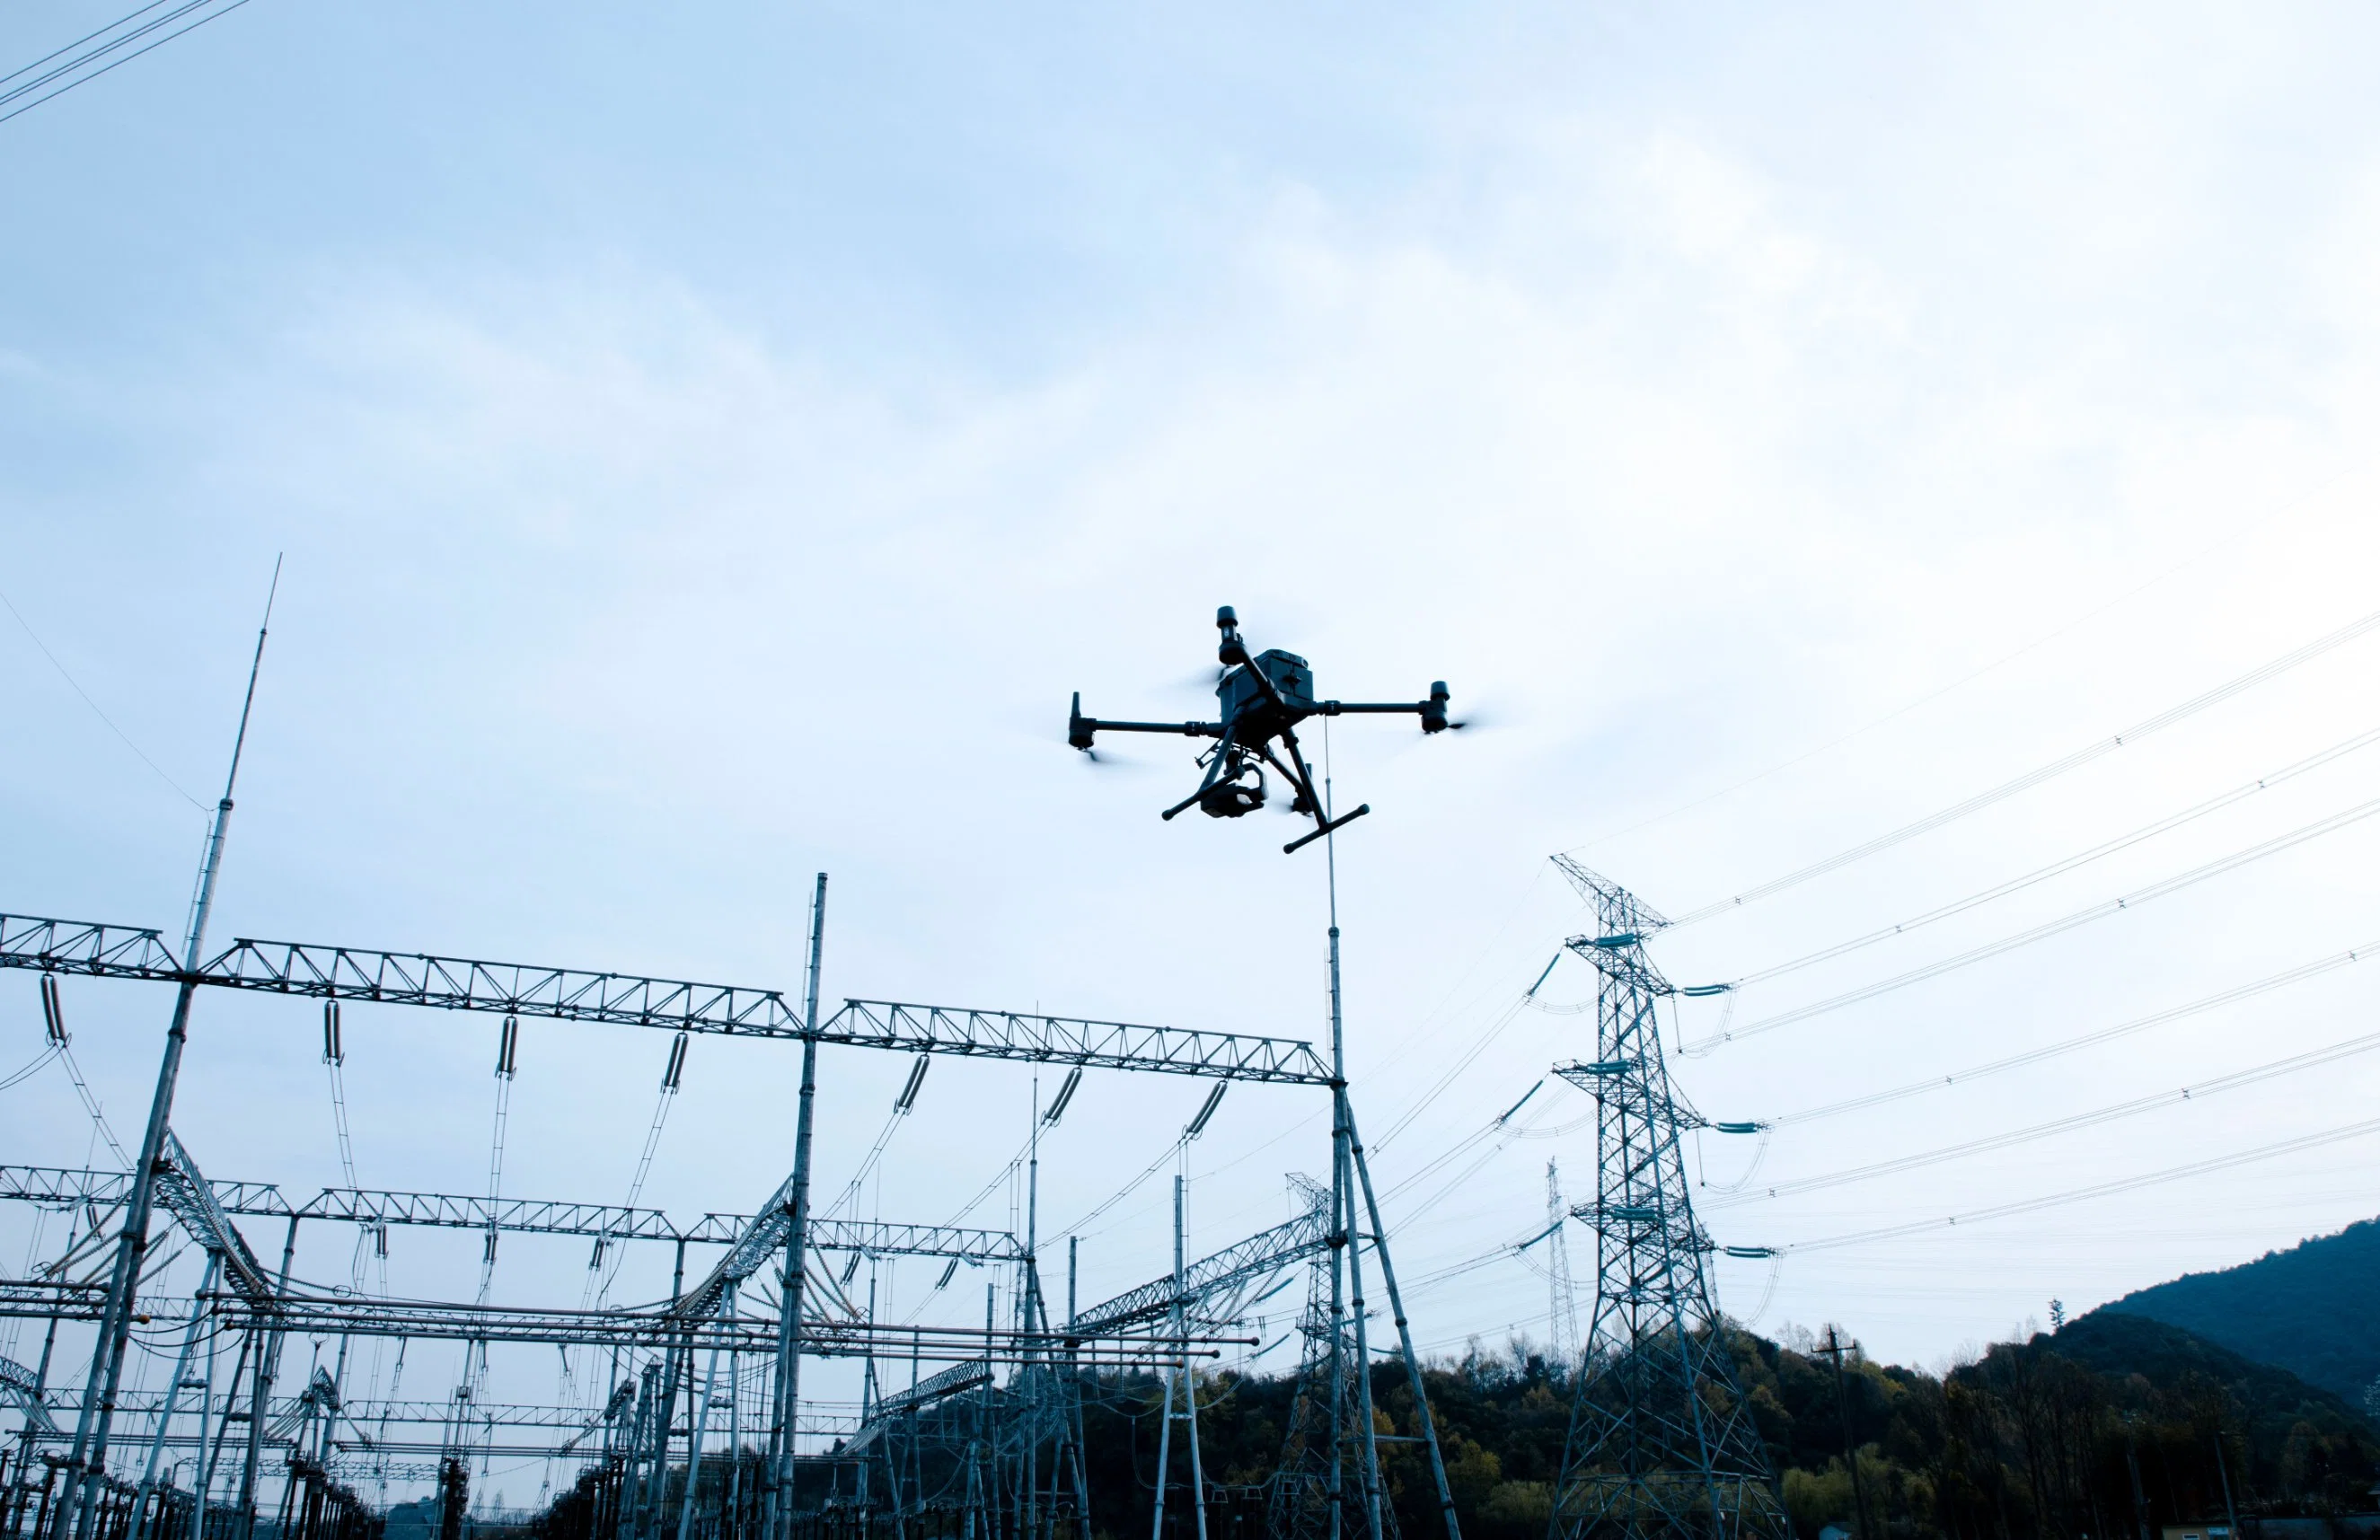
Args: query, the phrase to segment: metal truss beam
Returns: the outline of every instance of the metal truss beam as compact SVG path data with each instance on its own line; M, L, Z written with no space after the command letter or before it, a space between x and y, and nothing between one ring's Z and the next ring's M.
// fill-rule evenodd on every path
M803 1034L798 1013L778 991L572 969L323 945L241 939L198 968L198 983L283 994L728 1034L799 1038ZM156 930L0 915L0 965L103 977L179 982L186 976Z
M205 1249L220 1257L225 1279L252 1306L270 1309L276 1294L273 1282L175 1133L168 1128L158 1158L153 1191L157 1204L166 1209Z
M924 1378L916 1387L883 1397L868 1420L871 1425L894 1419L913 1410L990 1383L992 1377L989 1367L980 1362L957 1364Z
M765 1352L774 1348L779 1325L773 1316L744 1316L687 1319L659 1312L508 1309L443 1303L335 1296L284 1296L271 1311L259 1310L234 1294L212 1294L227 1328L270 1327L299 1334L455 1339L550 1344L611 1344ZM1084 1362L1145 1364L1177 1356L1181 1339L1113 1330L1100 1333L1087 1348L1075 1346L1087 1335L959 1328L886 1325L820 1318L804 1323L802 1352L811 1357L919 1355L929 1361L968 1360L1003 1364L1038 1363L1069 1347ZM1221 1346L1242 1344L1245 1339L1200 1336L1190 1339L1200 1357L1219 1357Z
M1026 1252L1016 1236L1009 1231L876 1221L812 1219L808 1227L807 1244L813 1250L874 1255L916 1255L986 1263L1022 1262ZM706 1221L736 1217L738 1224L750 1222L738 1217L706 1215Z
M821 1041L910 1052L989 1057L1217 1078L1329 1086L1330 1071L1309 1043L1296 1040L996 1011L849 1000L820 1029Z
M759 1214L743 1226L726 1252L695 1288L684 1294L671 1311L673 1318L687 1320L712 1316L722 1307L729 1291L757 1273L773 1253L784 1244L793 1226L797 1187L806 1173L798 1171L786 1177ZM797 1291L807 1297L807 1288Z
M1009 1232L959 1230L952 1227L891 1224L849 1220L813 1219L808 1229L807 1244L815 1250L946 1256L978 1262L1022 1261L1023 1250ZM694 1319L717 1313L731 1288L741 1284L759 1270L785 1243L792 1230L795 1176L788 1175L758 1215L743 1221L728 1250L697 1286L684 1294L671 1312L678 1319Z
M99 1319L109 1290L105 1281L77 1282L43 1279L0 1279L0 1316L21 1317L46 1317L54 1316L65 1320L84 1321Z
M155 929L45 918L0 915L0 964L106 976L176 977L179 965Z
M200 984L288 995L797 1040L812 1035L782 991L590 971L324 945L241 939L186 976L154 930L0 915L0 966L116 978ZM1331 1084L1329 1068L1304 1041L985 1010L851 1000L813 1034L820 1042L912 1053L937 1053L1323 1086Z
M752 1225L750 1215L707 1213L682 1228L662 1210L552 1200L505 1199L492 1203L481 1196L333 1188L296 1204L275 1184L214 1179L207 1183L215 1203L225 1214L338 1220L366 1226L412 1226L608 1238L731 1244ZM811 1225L809 1245L827 1252L960 1258L975 1262L1012 1262L1023 1259L1022 1244L1009 1231L853 1219L820 1219ZM118 1204L130 1184L128 1173L0 1164L0 1198L63 1206Z
M60 1431L45 1408L35 1374L9 1358L0 1357L0 1395L17 1403L25 1417L28 1429L37 1436L57 1437Z
M1178 1305L1195 1316L1199 1306L1324 1252L1331 1238L1326 1194L1325 1201L1287 1222L1257 1234L1186 1267L1179 1283L1171 1273L1075 1315L1070 1329L1087 1336L1111 1333L1164 1318Z

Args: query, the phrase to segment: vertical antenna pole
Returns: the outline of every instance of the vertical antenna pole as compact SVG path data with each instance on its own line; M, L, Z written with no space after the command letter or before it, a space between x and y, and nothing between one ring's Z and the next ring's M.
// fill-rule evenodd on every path
M74 1502L59 1504L55 1534L90 1540L130 1331L133 1297L145 1256L153 1204L154 1177L171 1112L201 956L200 950L217 881L240 758L261 666L281 563L277 556L263 620L261 624L225 791L214 812L191 911L185 949L184 976L178 988L154 1094L132 1181L76 1438L67 1467L74 1485Z
M1329 1424L1330 1454L1330 1495L1329 1508L1329 1540L1342 1540L1345 1495L1344 1451L1346 1399L1344 1286L1349 1228L1344 1178L1346 1137L1339 926L1336 913L1335 834L1325 833L1329 922L1328 938L1328 999L1332 1081L1331 1231L1328 1239L1330 1260L1330 1319ZM1327 828L1334 814L1329 720L1324 721L1324 821Z
M815 1099L818 1019L827 873L816 877L808 952L802 1062L790 1222L781 1289L778 1374L780 1413L772 1464L772 1540L791 1540L792 1485L798 1402L800 1334Z

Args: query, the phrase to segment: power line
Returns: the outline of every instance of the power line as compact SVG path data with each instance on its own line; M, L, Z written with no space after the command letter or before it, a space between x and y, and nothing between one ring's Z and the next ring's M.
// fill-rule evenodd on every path
M5 606L20 627L58 673L108 729L177 794L200 811L206 812L206 807L178 784L116 724L79 683L30 626L22 614L4 592L0 592L0 606Z
M2375 612L2234 678L2108 736L1924 818L1785 875L1676 917L1673 926L1690 925L1787 890L1980 811L2187 719L2380 627L2380 612Z
M1828 1173L1771 1184L1757 1193L1706 1200L1706 1207L1729 1207L1852 1183L1974 1155L1992 1152L2183 1103L2338 1061L2380 1047L2380 1033L2374 1033L2196 1084L1950 1146Z
M1692 1056L1706 1055L1716 1047L1820 1015L2028 945L2194 885L2380 813L2380 799L2374 799L2274 839L2147 886L1919 968L1682 1046L1681 1051Z
M247 4L249 0L186 0L164 14L140 21L171 0L156 1L1 79L0 84L30 75L33 77L0 92L0 123L9 120ZM123 51L194 12L208 13L128 52ZM103 64L98 63L111 55L121 55ZM64 63L52 62L70 54Z
M2380 1132L2380 1119L2372 1119L2238 1152L2119 1180L1946 1217L1861 1231L1818 1240L1790 1243L1778 1249L1792 1253L1831 1249L2026 1213L2215 1172Z
M2379 741L2380 729L2374 729L2117 838L1919 916L1750 974L1732 982L1739 988L1767 981L1901 935L2073 870L2218 810Z
M1852 1112L2025 1066L2184 1018L2326 973L2380 954L2380 941L2374 941L2143 1016L1985 1063L1769 1119L1771 1127L1780 1128Z

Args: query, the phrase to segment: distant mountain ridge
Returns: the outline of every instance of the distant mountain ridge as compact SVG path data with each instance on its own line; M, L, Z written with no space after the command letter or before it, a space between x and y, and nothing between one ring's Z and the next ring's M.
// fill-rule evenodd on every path
M2094 1312L2132 1315L2178 1327L2252 1360L2284 1368L2362 1411L2365 1388L2380 1376L2380 1220L2367 1220L2230 1268L2191 1275L2131 1293Z

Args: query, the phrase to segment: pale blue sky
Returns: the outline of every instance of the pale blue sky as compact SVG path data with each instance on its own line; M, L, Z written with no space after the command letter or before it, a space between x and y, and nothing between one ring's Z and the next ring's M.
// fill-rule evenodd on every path
M1158 10L250 6L0 128L0 588L110 715L188 790L212 799L272 554L289 556L216 930L792 985L810 872L833 872L828 991L1318 1034L1320 863L1278 855L1278 827L1157 823L1188 764L1160 743L1140 773L1088 774L1061 743L1068 691L1108 714L1179 712L1220 601L1348 697L1451 685L1496 731L1427 744L1380 723L1334 735L1343 790L1378 810L1342 846L1357 1095L1384 1128L1510 1005L1579 916L1541 859L1764 771L1996 663L1954 691L1779 773L1585 853L1658 906L1685 911L2004 780L2378 608L2370 450L2380 392L2380 127L2362 10L1515 7ZM2373 831L2360 825L2110 924L1679 1067L1714 1115L1763 1117L2058 1038L2374 938ZM1764 1325L1834 1318L1908 1358L2374 1213L2368 1147L2346 1146L2224 1177L1877 1249L1723 1269L1725 1303ZM2369 639L1994 812L1664 944L1680 979L1730 977L1988 886L2380 723ZM4 908L176 926L201 827L8 623ZM1785 1243L2143 1171L2350 1121L2380 1070L2352 1061L2208 1105L1721 1219L1722 1240ZM1779 1134L1766 1174L1814 1174L2213 1075L2365 1031L2375 986L2356 971L2005 1086ZM335 1176L313 1015L290 1002L204 1001L181 1126L216 1170L303 1185ZM468 1191L484 1179L492 1024L353 1012L346 1026L362 1180ZM557 1198L623 1196L666 1041L528 1025L506 1187ZM2374 770L2355 758L1914 941L1743 995L1747 1020L2003 935L2362 802ZM690 1212L757 1203L788 1147L783 1057L698 1043L648 1197ZM1030 1092L1022 1071L942 1065L886 1177L886 1212L933 1219L1007 1158ZM1062 1224L1160 1154L1197 1090L1092 1083L1043 1175ZM1283 1099L1235 1092L1195 1155L1194 1221L1218 1244L1277 1214L1284 1170L1319 1168L1320 1127L1221 1169L1285 1125ZM1592 1152L1574 1139L1519 1143L1399 1236L1415 1275L1531 1230L1549 1150L1581 1181ZM1392 1179L1502 1108L1579 1041L1577 1018L1525 1013L1381 1156ZM70 987L81 1058L125 1133L153 1062L161 999ZM1542 1317L1543 1284L1514 1266L1415 1302L1429 1342ZM905 1067L830 1056L828 1181L872 1138ZM10 1094L0 1158L74 1163L89 1130L54 1074ZM1165 1266L1157 1186L1086 1247L1097 1291ZM0 18L11 67L109 18L104 7L40 4ZM520 1252L499 1290L575 1291L581 1257ZM469 1275L468 1243L408 1255L425 1291ZM33 991L0 988L0 1039L34 1051Z

